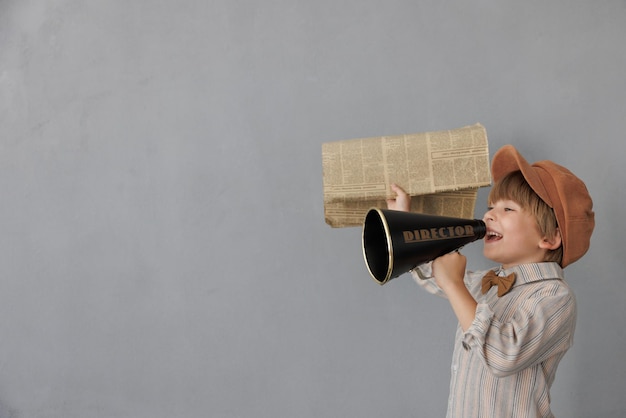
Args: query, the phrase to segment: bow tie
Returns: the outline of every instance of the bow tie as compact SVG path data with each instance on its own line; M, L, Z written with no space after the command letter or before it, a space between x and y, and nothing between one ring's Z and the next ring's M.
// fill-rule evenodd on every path
M492 269L482 278L482 294L486 293L492 286L496 285L498 288L497 296L501 297L509 291L513 285L515 281L516 277L515 273L512 273L507 276L503 277L498 276Z

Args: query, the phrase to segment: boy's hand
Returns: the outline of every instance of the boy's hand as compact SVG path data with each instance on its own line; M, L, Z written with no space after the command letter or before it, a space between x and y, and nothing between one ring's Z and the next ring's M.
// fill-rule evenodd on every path
M411 202L410 197L402 188L395 184L390 185L392 191L396 193L396 198L390 198L386 200L388 209L393 210L409 212Z
M432 266L434 276L438 286L447 294L450 287L460 286L465 287L463 280L465 274L466 264L466 257L456 251L439 257L434 260Z

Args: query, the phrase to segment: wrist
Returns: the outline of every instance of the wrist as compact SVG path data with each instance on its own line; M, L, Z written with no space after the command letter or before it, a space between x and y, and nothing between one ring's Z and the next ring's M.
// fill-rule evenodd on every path
M449 293L463 291L468 291L462 279L462 278L454 280L443 280L438 283L440 288L447 294Z

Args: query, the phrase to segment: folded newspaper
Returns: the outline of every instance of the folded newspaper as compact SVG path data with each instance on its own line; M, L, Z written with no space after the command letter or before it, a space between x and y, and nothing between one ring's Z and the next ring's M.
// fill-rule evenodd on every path
M386 199L395 196L389 187L393 183L399 184L411 197L411 210L415 212L463 218L473 218L478 188L491 185L488 142L485 128L480 123L458 129L402 135L343 140L322 144L324 211L326 223L333 227L344 227L361 226L366 213L370 207L386 208Z

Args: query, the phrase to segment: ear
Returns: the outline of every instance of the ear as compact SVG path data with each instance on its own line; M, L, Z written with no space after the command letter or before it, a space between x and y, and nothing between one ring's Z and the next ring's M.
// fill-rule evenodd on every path
M540 241L539 247L547 250L554 250L560 247L562 243L562 239L561 237L560 230L557 228L553 237L544 237L541 242Z

